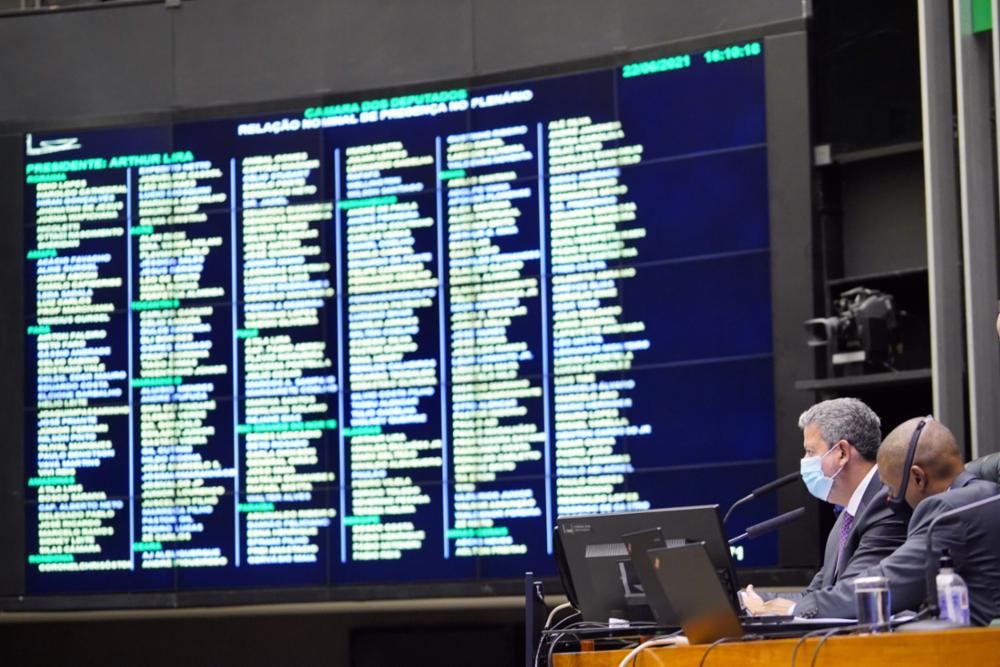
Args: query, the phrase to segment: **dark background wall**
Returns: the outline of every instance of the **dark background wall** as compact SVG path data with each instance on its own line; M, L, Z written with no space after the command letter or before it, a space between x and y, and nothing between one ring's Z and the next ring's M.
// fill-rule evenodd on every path
M0 623L0 664L14 667L33 665L73 665L77 667L105 667L115 665L214 667L224 665L283 667L316 665L366 667L481 665L485 667L512 667L523 663L524 645L521 609L507 601L486 600L486 604L471 605L412 603L405 605L274 605L238 609L222 615L210 610L143 612L120 612L58 613L41 620L35 615Z
M395 0L186 0L173 10L163 2L3 18L0 22L0 80L6 93L0 97L0 122L34 126L143 113L304 97L457 79L589 58L691 38L770 24L802 21L804 0L715 0L711 2L668 2L661 0Z
M815 381L796 381L816 399L852 395L868 402L882 418L885 433L907 418L933 411L932 401L926 227L921 118L917 4L906 0L871 3L864 0L815 0L811 34L814 135L816 150L814 261L817 315L829 313L832 300L845 290L861 286L893 294L900 317L901 345L894 363L900 373L855 378L831 377L822 354L817 354ZM950 424L958 433L963 424Z

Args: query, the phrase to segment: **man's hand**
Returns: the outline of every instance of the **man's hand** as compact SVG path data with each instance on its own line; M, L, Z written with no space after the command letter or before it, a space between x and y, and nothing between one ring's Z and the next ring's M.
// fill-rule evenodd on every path
M744 607L752 616L790 615L792 610L795 605L793 601L781 598L776 598L765 602L754 590L752 584L740 592Z
M764 603L761 612L753 614L756 616L781 615L779 616L791 615L792 610L795 605L793 601L781 598L775 598Z
M740 595L743 605L747 612L754 616L760 615L765 606L765 602L754 590L752 585L748 585L744 590L740 591Z

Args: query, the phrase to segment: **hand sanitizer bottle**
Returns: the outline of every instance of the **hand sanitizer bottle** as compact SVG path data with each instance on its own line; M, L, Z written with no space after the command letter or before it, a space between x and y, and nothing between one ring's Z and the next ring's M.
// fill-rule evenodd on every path
M949 621L954 625L963 626L970 626L970 617L967 586L964 581L954 570L954 564L947 548L940 559L940 568L936 578L936 582L941 619Z

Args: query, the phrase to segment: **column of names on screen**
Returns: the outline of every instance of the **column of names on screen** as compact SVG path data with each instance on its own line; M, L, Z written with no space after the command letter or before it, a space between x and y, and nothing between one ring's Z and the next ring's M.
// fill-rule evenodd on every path
M232 395L233 377L230 356L229 278L231 271L228 211L230 204L228 165L201 160L186 163L140 167L137 173L137 217L130 231L133 241L133 299L131 305L136 330L131 344L139 353L133 385L135 410L133 430L139 453L139 532L136 547L145 569L180 567L223 567L231 561L230 544L222 544L205 533L222 520L218 509L232 495L237 463L228 447L218 446L219 424L227 424L228 405L224 400Z
M329 485L338 479L326 455L327 435L338 428L336 397L338 386L335 358L337 345L329 343L325 323L330 313L336 311L330 252L322 246L333 235L324 233L334 220L332 203L317 200L320 158L305 151L247 156L240 161L239 262L241 278L235 292L234 328L239 352L234 359L241 362L235 402L237 451L243 451L241 488L238 509L240 527L245 533L246 564L316 563L326 543L323 538L337 512L328 498Z
M114 436L128 435L128 385L130 376L128 355L112 344L127 335L127 277L114 269L127 264L129 200L132 170L120 170L66 174L59 180L39 182L32 187L34 198L33 225L26 230L31 248L27 254L29 271L33 271L34 294L30 294L28 334L35 342L35 395L27 399L35 403L35 458L25 466L34 471L27 484L35 492L37 551L28 555L28 562L42 572L71 572L131 569L133 562L130 534L134 519L128 491L132 481L128 453L115 449Z
M389 141L349 147L337 152L338 188L336 199L343 250L345 298L342 302L344 348L339 351L346 361L345 423L342 436L348 474L343 525L349 547L342 555L356 561L398 560L408 551L423 549L432 518L425 509L433 502L426 485L437 478L443 460L439 407L441 361L436 328L440 286L438 272L433 184L434 155L414 152L401 141Z
M636 381L628 375L636 353L649 347L649 341L637 336L646 328L642 321L629 321L620 304L620 289L636 270L621 263L636 258L636 250L628 241L643 236L644 228L621 229L623 223L636 219L636 204L628 200L622 167L640 162L642 146L624 144L625 134L619 121L596 122L588 116L550 121L548 125L548 192L550 225L553 352L555 489L558 514L575 514L648 509L650 504L624 488L627 474L633 470L624 439L649 434L650 426L634 424L620 411L631 404L628 394L635 389Z
M521 125L446 136L441 178L447 204L448 334L451 372L450 383L451 469L447 471L453 485L452 518L447 537L454 542L455 556L523 555L529 550L512 526L547 514L544 499L536 497L540 488L537 464L546 456L546 431L540 406L545 399L542 359L544 315L539 312L542 254L537 210L539 157L535 128Z

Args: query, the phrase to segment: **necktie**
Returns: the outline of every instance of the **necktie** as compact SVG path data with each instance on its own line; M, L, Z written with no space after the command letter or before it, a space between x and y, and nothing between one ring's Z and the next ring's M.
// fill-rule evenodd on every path
M845 509L842 514L843 518L839 535L838 558L838 567L841 562L842 555L855 517L847 511Z

